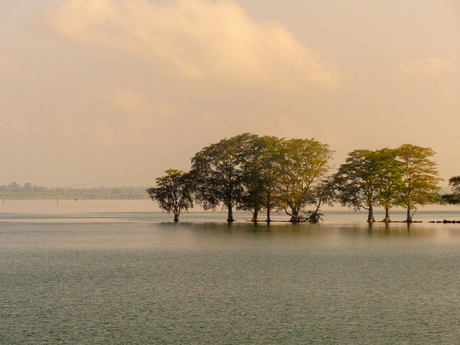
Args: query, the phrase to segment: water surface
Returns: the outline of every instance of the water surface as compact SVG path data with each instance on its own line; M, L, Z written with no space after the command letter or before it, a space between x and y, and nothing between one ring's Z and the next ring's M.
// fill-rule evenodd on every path
M249 215L237 214L238 223L227 225L223 213L184 213L182 222L174 225L169 214L151 212L152 203L148 201L62 201L58 204L50 201L17 201L13 204L0 205L0 343L11 344L339 344L455 344L460 342L460 224L430 224L427 220L460 219L458 209L433 207L418 211L416 217L424 222L408 226L402 223L366 225L365 215L341 209L326 210L325 223L313 225L281 223L253 225L244 221ZM404 210L394 212L394 219L404 218ZM287 218L280 213L279 220Z

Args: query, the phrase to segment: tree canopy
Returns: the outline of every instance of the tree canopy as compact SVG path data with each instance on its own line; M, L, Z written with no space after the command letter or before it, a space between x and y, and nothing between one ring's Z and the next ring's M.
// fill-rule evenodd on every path
M442 195L442 203L445 204L456 205L460 204L460 176L454 176L449 179L449 187L451 187L452 193L450 193Z
M397 203L406 208L407 212L406 222L412 222L413 213L416 209L417 204L423 205L438 200L439 182L443 180L439 176L437 165L431 158L436 153L430 148L425 148L409 144L405 144L398 148L398 160L402 162L403 178L403 185L399 194Z
M219 205L227 210L227 222L234 222L233 213L235 209L252 212L252 222L257 222L261 211L267 211L266 221L271 222L271 211L283 211L290 216L290 222L310 221L315 222L321 219L320 206L326 204L332 205L336 202L356 210L363 209L368 211L367 221L371 223L375 221L374 212L375 207L384 207L385 213L384 222L390 222L390 208L400 206L407 209L407 222L411 222L415 206L437 201L440 180L436 164L431 158L435 154L431 149L408 144L395 149L385 148L377 150L367 150L363 149L351 151L345 161L333 175L329 175L330 163L333 153L329 145L321 143L314 139L288 139L244 133L230 138L225 138L204 148L195 154L191 161L191 169L189 173L175 170L166 170L167 176L157 179L157 187L149 189L150 197L158 201L161 208L178 216L182 210L193 206L192 200L196 202L206 210L210 209L215 210ZM453 196L442 198L451 203L460 201L460 177L454 177L450 180L454 191ZM313 210L305 211L305 207L314 205Z
M267 221L270 221L270 212L274 209L284 209L291 217L292 223L301 221L300 211L312 200L308 193L313 193L312 188L329 170L328 164L333 152L328 145L322 144L313 139L282 139L267 136L261 137L249 133L245 133L228 139L223 139L218 143L205 147L192 158L192 168L190 173L194 181L194 192L196 200L206 209L214 209L221 203L227 210L228 216L226 221L233 222L233 209L250 210L253 214L252 221L257 221L259 212L263 209L267 211Z
M243 182L245 178L244 169L244 164L249 158L249 148L252 141L257 137L251 134L246 133L227 139L223 139L218 143L209 146L196 153L192 160L192 168L190 173L194 180L196 200L202 205L204 209L215 209L221 202L227 209L228 213L227 222L233 222L233 208L241 201L244 191Z
M322 144L313 139L291 139L283 142L279 166L280 168L280 176L281 204L287 214L291 216L291 222L300 222L300 214L302 207L310 203L311 199L309 194L313 193L312 189L327 173L329 169L328 164L332 156L333 152L327 144Z
M175 222L179 221L179 217L182 210L187 210L193 207L192 190L192 185L190 175L180 170L170 169L165 171L166 175L156 179L156 187L148 188L147 191L151 199L155 200L159 203L159 207L169 213L173 212Z
M393 206L401 206L407 209L406 222L412 222L412 216L417 204L423 205L437 200L440 180L436 167L436 163L430 159L435 153L429 148L424 148L417 146L406 144L396 149L366 150L357 150L350 152L345 164L341 165L335 176L335 182L338 193L338 199L342 205L351 207L357 210L362 209L368 210L368 222L375 222L373 210L377 206L383 206L385 210L385 217L383 221L390 222L389 210Z
M378 152L367 150L356 150L349 153L349 157L346 159L346 163L341 165L335 176L335 184L338 191L338 199L343 206L349 206L356 210L363 209L368 210L368 222L374 222L374 207L378 205L379 199L378 193L380 180L379 182L380 163Z

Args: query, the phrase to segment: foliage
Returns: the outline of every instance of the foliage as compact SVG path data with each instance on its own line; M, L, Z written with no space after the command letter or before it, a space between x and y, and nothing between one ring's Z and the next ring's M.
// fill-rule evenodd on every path
M378 205L379 201L378 188L379 190L379 174L380 168L379 156L375 151L367 150L356 150L349 153L349 157L346 158L346 163L342 164L335 175L335 183L338 195L338 199L343 206L349 206L356 210L363 209L368 210L368 222L375 222L373 213L374 207Z
M375 206L383 206L386 212L384 221L390 222L389 209L395 205L407 207L407 222L411 222L413 213L416 209L416 205L436 201L439 180L436 164L429 158L435 154L430 148L424 148L407 144L397 149L384 149L372 151L368 150L356 150L350 153L345 163L340 167L335 179L341 204L352 207L357 210L362 208L369 211L368 222L374 222L373 210Z
M337 193L336 193L334 177L330 176L321 180L317 185L312 188L309 194L310 204L315 204L316 208L312 211L307 211L307 216L306 220L312 223L316 223L323 219L320 217L324 215L319 212L320 208L323 204L327 204L332 207L334 203L337 199Z
M301 218L311 223L318 223L318 222L323 220L322 217L324 214L320 212L312 210L309 210L304 212L303 213L301 217Z
M267 214L267 222L271 222L270 214L273 209L277 208L279 197L277 187L279 182L280 174L279 163L280 165L280 151L282 140L275 137L268 136L254 137L250 146L251 152L247 153L244 165L245 178L243 180L245 191L238 205L238 209L242 210L251 211L253 215L252 221L258 222L258 213L262 210L266 210Z
M187 210L193 207L193 202L191 193L192 191L192 186L189 174L179 170L170 169L164 172L168 175L156 178L156 187L153 187L146 190L149 194L150 199L158 201L159 207L169 213L173 211L175 223L179 220L179 216L182 210Z
M257 136L247 133L246 133L227 139L223 139L218 143L206 147L196 154L192 159L192 167L191 172L195 185L195 196L197 201L202 205L204 209L214 209L221 203L227 208L228 212L227 222L233 222L233 209L242 199L244 192L243 182L245 178L244 170L243 168L249 152L248 148Z
M454 205L460 204L460 176L454 176L449 179L449 186L450 186L453 193L441 195L441 201L443 204L447 204Z
M311 203L311 199L309 195L313 186L328 172L329 168L328 164L332 156L333 152L327 144L322 144L313 139L291 139L283 141L280 149L281 155L279 164L280 174L279 192L281 205L287 214L291 216L291 222L296 222L301 221L300 216L300 212L303 206Z
M404 186L402 177L403 175L402 163L396 159L398 155L398 150L385 148L376 151L377 159L378 159L377 166L376 184L377 188L377 197L380 205L385 208L385 215L384 222L391 222L389 211L392 206L395 205L398 194Z
M425 148L409 144L405 144L398 148L398 160L402 163L403 175L403 186L400 191L398 197L398 204L406 208L407 212L406 222L412 222L413 213L416 209L417 204L423 205L427 203L434 202L438 199L439 182L442 181L437 170L437 164L430 159L436 153L430 148Z
M327 164L333 154L328 145L321 144L313 139L294 139L286 140L268 136L261 137L246 133L229 139L223 139L219 143L211 145L198 152L192 160L191 174L195 183L195 196L198 202L206 209L215 209L220 203L228 209L228 222L233 221L233 208L251 211L253 215L253 221L258 221L258 213L262 210L267 210L267 221L270 221L270 211L277 208L285 209L287 213L291 215L291 221L301 221L299 213L304 205L309 204L311 200L309 193L315 182L321 178L329 169Z
M385 207L385 223L390 221L390 209L394 206L405 206L408 210L407 221L411 221L416 205L436 201L439 179L435 163L429 158L435 153L430 149L406 144L397 149L384 148L379 150L353 150L333 176L326 177L333 152L328 145L322 144L313 139L287 139L245 133L228 139L223 139L202 149L192 159L192 166L188 178L193 188L193 198L206 209L214 209L219 205L228 210L227 222L233 222L233 209L252 211L252 221L257 222L259 212L266 210L269 223L271 210L284 210L290 217L291 223L304 221L317 222L321 219L320 207L324 204L332 205L337 201L356 210L363 209L368 210L368 222L374 222L374 208L380 206ZM308 205L314 205L315 209L303 213L303 208ZM452 185L460 191L460 176L455 185Z

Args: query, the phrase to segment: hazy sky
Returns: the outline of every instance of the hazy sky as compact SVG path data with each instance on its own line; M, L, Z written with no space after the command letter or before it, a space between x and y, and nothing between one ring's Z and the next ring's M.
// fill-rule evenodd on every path
M28 182L49 187L150 186L168 168L190 169L190 157L202 148L221 139L245 132L282 137L314 138L336 150L333 164L342 165L348 152L357 149L394 148L406 143L433 148L443 179L460 174L460 2L456 0L217 0L0 0L0 184Z

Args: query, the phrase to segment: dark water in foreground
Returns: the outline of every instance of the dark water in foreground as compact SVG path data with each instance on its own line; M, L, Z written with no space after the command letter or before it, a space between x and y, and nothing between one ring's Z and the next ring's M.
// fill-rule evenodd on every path
M38 202L23 206L8 206L0 215L0 344L459 344L460 338L460 224L413 224L409 227L400 223L367 225L361 215L341 210L331 211L325 219L330 221L317 225L280 223L256 226L243 222L230 225L223 223L221 214L190 214L182 224L171 224L169 215L148 213L141 204L92 204L80 210L61 201L60 207L42 206ZM458 209L432 209L419 214L419 219L460 219Z

